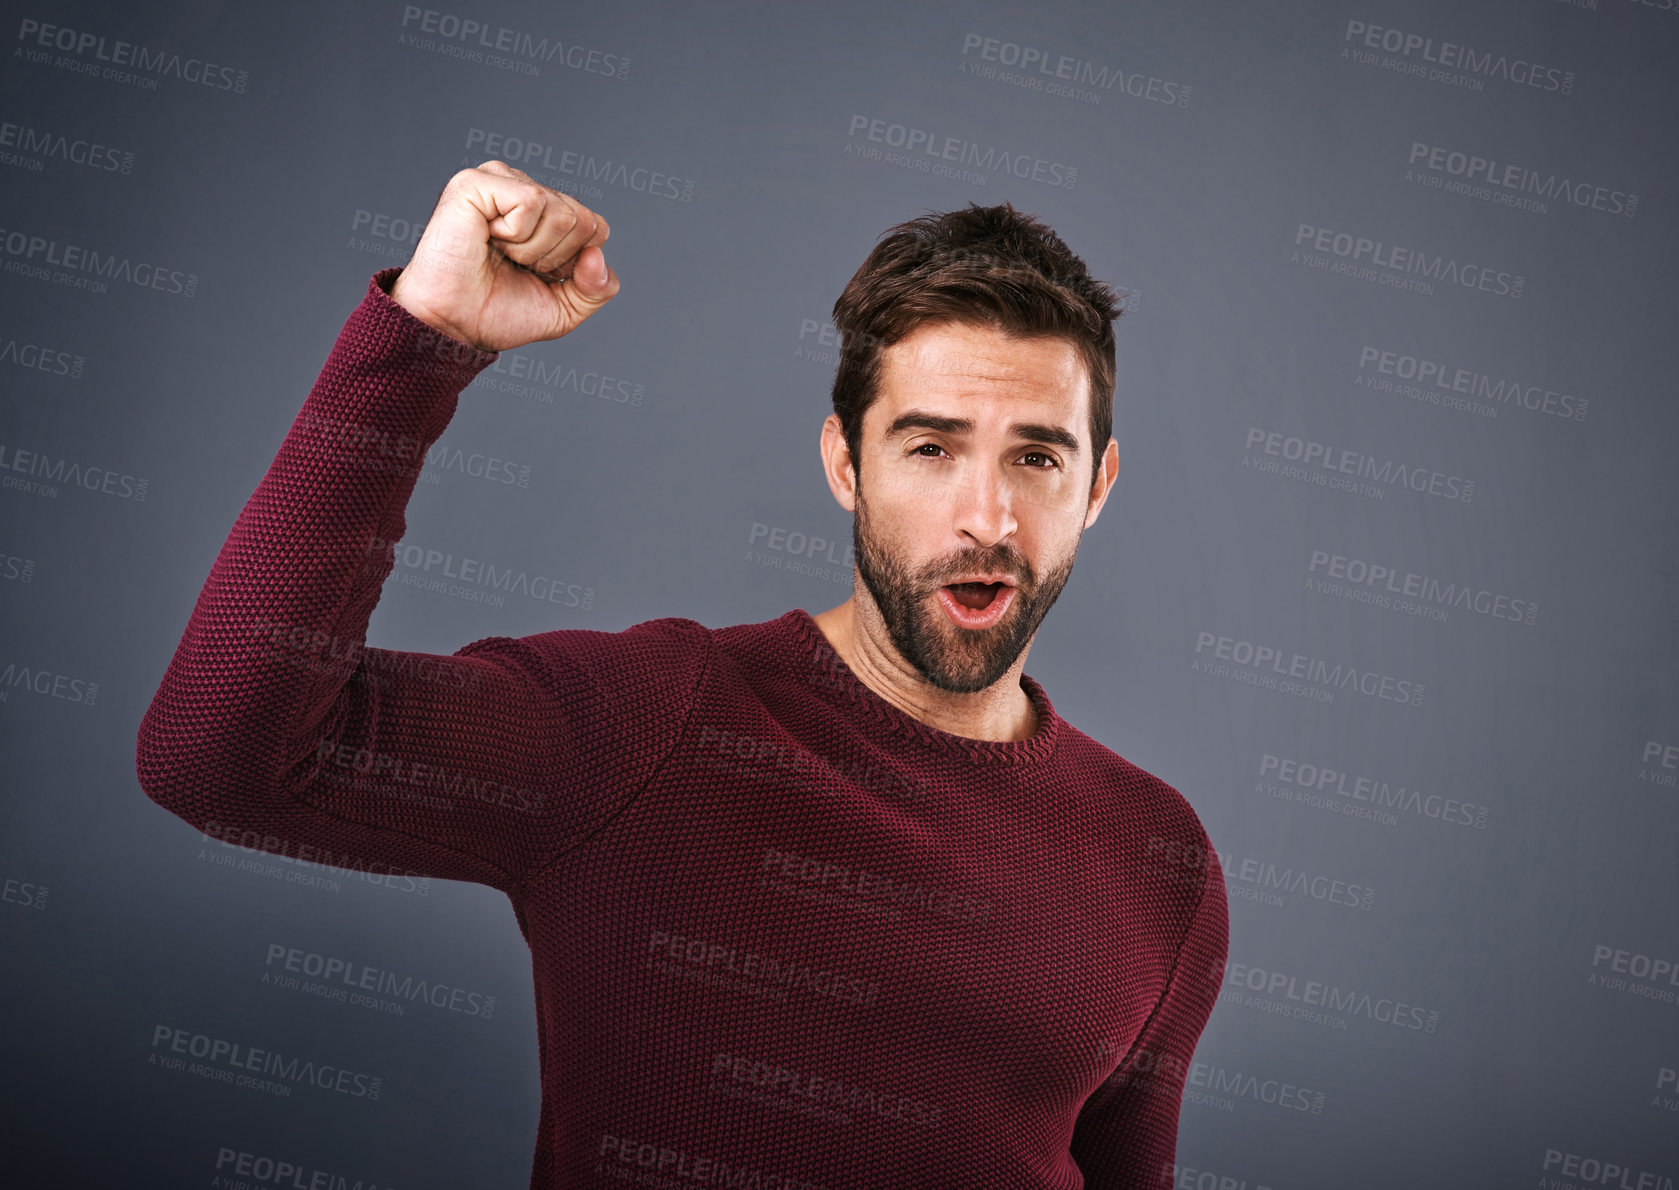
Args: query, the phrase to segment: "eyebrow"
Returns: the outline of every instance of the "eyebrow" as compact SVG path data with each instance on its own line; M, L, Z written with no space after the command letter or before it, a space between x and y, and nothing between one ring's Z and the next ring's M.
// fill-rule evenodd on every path
M971 419L942 416L925 411L912 409L895 418L886 429L884 437L891 439L907 429L920 428L959 436L973 433L974 423ZM1059 446L1076 455L1081 449L1077 436L1061 427L1029 422L1014 422L1008 428L1010 433L1018 437L1045 444Z

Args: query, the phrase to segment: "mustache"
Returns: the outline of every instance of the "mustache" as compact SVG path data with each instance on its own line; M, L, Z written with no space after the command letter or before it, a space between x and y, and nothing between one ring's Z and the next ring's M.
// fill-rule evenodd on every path
M1001 561L991 562L980 560L975 560L959 565L940 565L928 568L926 573L936 580L927 582L929 593L955 580L959 576L972 573L997 574L1007 575L1012 586L1023 590L1031 588L1035 582L1030 566L1022 562L1018 566Z

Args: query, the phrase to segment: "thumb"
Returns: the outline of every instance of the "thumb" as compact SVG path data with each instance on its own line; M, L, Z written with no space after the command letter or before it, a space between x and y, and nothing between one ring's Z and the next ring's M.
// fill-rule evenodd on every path
M570 280L571 286L578 297L593 307L597 308L611 298L618 288L617 280L607 265L603 252L598 246L590 245L579 253Z

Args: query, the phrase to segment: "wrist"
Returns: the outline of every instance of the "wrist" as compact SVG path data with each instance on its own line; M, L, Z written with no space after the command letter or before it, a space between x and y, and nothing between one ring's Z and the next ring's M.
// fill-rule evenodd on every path
M404 289L405 270L399 270L385 289L388 296L412 316L437 331L469 347L479 350L485 350L471 340L466 333L447 319L438 315L414 297L412 293Z

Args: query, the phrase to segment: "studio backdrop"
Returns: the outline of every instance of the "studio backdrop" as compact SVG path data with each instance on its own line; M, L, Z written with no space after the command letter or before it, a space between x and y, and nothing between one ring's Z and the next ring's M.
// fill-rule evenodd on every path
M1674 0L1369 0L589 5L510 0L225 4L9 3L0 105L0 714L4 811L0 824L0 1176L18 1186L524 1187L537 1125L537 1053L529 954L504 896L483 886L345 871L204 836L149 801L135 779L135 735L213 560L374 271L406 262L449 175L497 157L607 216L621 294L573 336L504 353L469 386L422 472L368 642L446 655L474 639L687 616L713 627L830 608L852 591L851 523L823 482L817 450L838 348L831 303L884 229L926 211L1006 201L1045 220L1125 301L1118 331L1118 481L1026 663L1067 720L1183 792L1208 828L1231 896L1230 962L1186 1084L1173 1185L1197 1190L1482 1187L1673 1190L1679 1167L1679 425L1675 312L1679 15ZM354 1079L246 1085L231 1077L220 1041L352 1072Z

